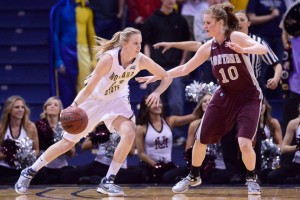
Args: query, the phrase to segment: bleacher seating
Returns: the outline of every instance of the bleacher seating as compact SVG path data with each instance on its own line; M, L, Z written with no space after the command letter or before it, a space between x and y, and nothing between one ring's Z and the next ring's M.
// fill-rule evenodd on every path
M31 109L32 113L31 118L34 121L38 119L44 102L50 95L49 82L49 48L48 44L49 32L49 12L52 6L58 0L18 0L10 1L0 0L0 57L0 113L2 112L1 107L6 99L12 95L19 95L23 97Z

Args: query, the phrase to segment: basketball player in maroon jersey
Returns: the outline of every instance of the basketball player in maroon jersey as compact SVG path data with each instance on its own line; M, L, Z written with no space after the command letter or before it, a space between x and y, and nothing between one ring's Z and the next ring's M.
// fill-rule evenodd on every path
M262 94L255 77L247 54L263 54L267 53L267 48L255 41L246 34L236 31L238 28L238 21L233 12L233 6L229 3L225 3L212 6L204 12L204 27L211 39L199 48L193 58L186 63L170 70L167 72L174 78L187 75L194 70L210 57L213 73L218 81L219 87L212 97L202 121L198 128L196 135L196 140L193 149L191 170L188 176L176 184L172 189L174 193L182 193L187 191L190 186L196 186L201 184L200 173L200 167L204 159L206 150L206 144L218 143L223 135L229 132L233 127L234 123L237 123L239 147L242 153L242 159L247 169L247 175L246 179L248 187L248 194L260 194L261 192L255 169L256 156L252 146L252 143L255 138L261 108ZM138 81L148 84L159 79L157 77L151 76L135 78Z

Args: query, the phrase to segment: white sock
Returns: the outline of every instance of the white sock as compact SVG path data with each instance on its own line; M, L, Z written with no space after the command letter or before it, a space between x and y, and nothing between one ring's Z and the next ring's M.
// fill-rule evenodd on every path
M114 175L115 176L118 172L122 165L123 164L120 164L116 162L114 162L113 159L110 165L109 169L106 175L106 178L109 179L110 175Z
M43 167L49 163L49 162L45 160L43 154L42 154L30 168L34 170L36 172L38 171Z

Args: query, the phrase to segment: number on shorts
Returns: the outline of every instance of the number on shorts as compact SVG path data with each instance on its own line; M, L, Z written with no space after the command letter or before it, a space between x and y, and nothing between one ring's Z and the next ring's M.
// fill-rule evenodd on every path
M227 83L231 80L235 80L238 79L239 75L236 67L235 66L231 66L227 69L227 73L229 77L229 79L227 78L224 68L221 68L219 71L220 75L221 73L222 79L222 83Z

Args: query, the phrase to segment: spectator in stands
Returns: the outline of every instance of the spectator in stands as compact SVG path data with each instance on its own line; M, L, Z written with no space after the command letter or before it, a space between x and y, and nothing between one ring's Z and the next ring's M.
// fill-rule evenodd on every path
M40 153L42 153L49 147L53 144L57 142L62 139L63 130L62 126L60 122L60 114L63 108L61 101L58 97L49 97L45 102L43 107L43 111L40 116L41 119L35 123L38 132ZM69 170L73 167L68 166L67 156L71 157L75 157L75 146L69 150L69 151L55 159L49 163L37 173L32 182L34 184L57 184L68 183L68 179L71 177L66 177L62 176L64 172Z
M0 121L0 184L12 184L17 180L20 173L24 164L28 163L20 163L20 160L16 160L17 155L26 155L21 152L17 153L17 146L16 142L26 138L29 138L25 145L29 148L32 147L33 151L35 157L39 152L39 142L38 137L37 130L33 122L30 121L30 110L26 104L25 100L19 96L11 96L4 103L2 115ZM32 142L32 146L28 145ZM15 161L19 161L16 165Z
M89 2L93 9L95 14L95 22L96 36L104 38L109 40L112 38L113 34L121 30L122 28L122 19L124 15L123 10L124 12L124 4L125 0L89 0Z
M142 33L145 46L144 49L144 54L150 57L157 63L163 67L166 70L172 69L174 67L185 62L187 54L181 50L173 49L168 52L164 54L157 50L152 48L155 43L164 41L175 42L189 40L189 31L188 25L184 17L177 13L174 9L175 4L177 0L162 0L162 4L159 10L157 10L145 21ZM166 93L162 96L162 100L166 103L166 110L168 115L183 115L184 111L184 91L183 78L175 78ZM178 137L181 133L175 131L174 135ZM155 87L157 83L153 83L153 87Z
M283 87L284 92L283 111L283 130L285 130L287 125L290 121L298 116L297 107L300 102L300 57L299 59L300 51L300 37L294 37L286 32L283 28L284 24L283 20L280 26L282 29L282 39L286 54L287 54L287 58L286 62L284 66L285 75L286 75L285 79L285 87ZM287 5L291 6L291 3Z
M229 0L229 1L234 7L234 12L236 12L241 10L245 10L247 9L248 1L250 0L241 0L243 1L239 0Z
M299 184L300 182L300 103L298 106L298 117L297 117L289 122L287 128L281 147L281 153L284 154L293 154L294 156L293 161L289 163L284 163L282 166L268 174L268 180L270 183L279 184L288 184L286 183ZM296 144L292 144L293 140L296 140Z
M76 167L76 169L70 171L63 176L72 176L73 181L69 183L92 184L98 184L99 182L106 174L112 161L113 155L116 148L120 140L120 136L117 132L110 133L104 123L100 123L95 129L94 131L89 134L83 142L81 146L83 150L91 150L97 148L96 158L92 162L85 165L81 165ZM136 166L127 166L127 160L126 160L122 165L117 177L116 176L115 182L119 184L128 184L145 183L146 176L141 169ZM133 145L129 153L129 157L134 155L135 145Z
M161 0L150 0L152 1L146 0L126 0L127 6L127 14L128 12L127 19L127 26L134 27L142 31L145 22L154 12L155 11L161 7ZM143 40L141 50L144 51L144 42Z
M51 49L52 54L51 61L51 73L52 77L51 81L52 93L58 95L62 102L64 107L71 105L72 101L76 96L78 91L82 89L84 85L84 80L91 72L96 63L95 55L92 51L92 48L97 45L94 38L95 32L93 22L93 11L85 4L85 0L61 0L52 7L50 16L51 44L52 48Z
M165 118L163 115L164 107L161 101L158 106L155 105L147 106L145 101L147 97L146 95L142 100L140 105L140 109L137 120L136 137L136 144L138 151L138 155L142 162L141 162L140 166L147 172L148 176L148 182L155 183L168 183L170 182L169 178L175 179L176 175L173 177L165 177L164 175L169 171L176 167L176 164L172 162L171 156L173 143L173 135L172 130L177 126L182 126L191 122L196 119L200 118L201 108L199 103L191 114L182 116L178 116L172 115Z
M148 18L149 16L153 15L154 11L155 11L161 7L161 0L150 0L152 1L146 0L126 0L128 11L128 26L137 28L138 29L142 31L142 28L144 23Z
M201 13L203 6L202 6L204 1L200 0L181 0L181 14L186 20L188 24L190 35L189 41L190 40L195 40L194 31L194 17L200 13Z
M249 16L251 23L250 32L262 38L274 51L279 60L279 63L282 63L283 59L283 54L284 50L283 45L281 38L282 31L279 27L280 22L284 13L286 9L284 2L281 0L266 1L262 0L249 0L247 7L247 15ZM260 81L264 84L266 83L267 73L267 68L263 67L261 74ZM264 93L264 86L263 88L262 88Z

